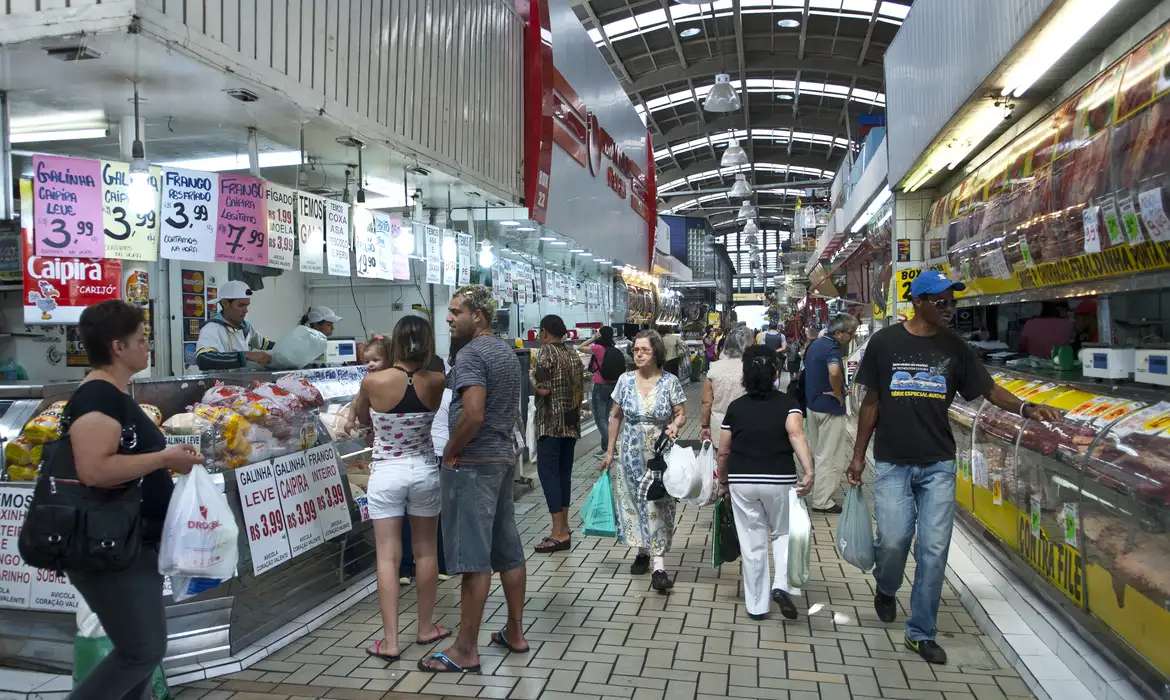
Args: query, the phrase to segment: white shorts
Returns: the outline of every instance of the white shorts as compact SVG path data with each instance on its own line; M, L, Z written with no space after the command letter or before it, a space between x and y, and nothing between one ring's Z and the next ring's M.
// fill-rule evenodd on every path
M367 491L368 511L371 519L402 517L407 514L420 517L434 517L440 514L440 489L438 460L432 455L417 455L408 457L373 462Z

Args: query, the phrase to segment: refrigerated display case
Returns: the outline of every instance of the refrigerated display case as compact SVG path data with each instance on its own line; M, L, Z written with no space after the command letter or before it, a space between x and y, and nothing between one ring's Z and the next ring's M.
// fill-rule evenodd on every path
M965 404L958 399L949 411L958 446L957 500L963 519L995 537L1008 561L1050 600L1068 612L1098 646L1130 669L1134 678L1160 695L1170 675L1170 532L1170 404L1157 392L1132 387L1064 381L1058 373L1025 373L996 369L992 373L998 383L1021 398L1062 409L1063 419L1054 423L1032 422L995 407L984 400Z

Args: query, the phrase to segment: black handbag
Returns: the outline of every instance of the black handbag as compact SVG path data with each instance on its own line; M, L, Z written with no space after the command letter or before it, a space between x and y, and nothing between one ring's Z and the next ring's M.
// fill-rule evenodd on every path
M142 496L141 479L113 488L86 487L78 478L68 429L69 409L67 405L62 418L62 436L44 447L40 471L18 541L19 554L30 566L56 572L104 573L124 570L134 562L142 546L141 500ZM122 445L126 443L128 430L133 432L133 427L124 427ZM136 443L136 435L130 435L131 444Z

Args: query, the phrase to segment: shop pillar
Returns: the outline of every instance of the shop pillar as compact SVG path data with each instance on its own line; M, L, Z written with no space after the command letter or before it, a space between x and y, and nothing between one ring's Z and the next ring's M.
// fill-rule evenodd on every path
M893 258L892 277L893 292L896 296L897 304L896 308L899 320L904 320L909 317L911 307L908 295L908 287L902 282L915 276L912 270L919 270L925 266L927 245L924 241L926 230L926 219L933 196L933 191L918 191L911 193L895 191L893 198L894 219L893 238L891 249Z

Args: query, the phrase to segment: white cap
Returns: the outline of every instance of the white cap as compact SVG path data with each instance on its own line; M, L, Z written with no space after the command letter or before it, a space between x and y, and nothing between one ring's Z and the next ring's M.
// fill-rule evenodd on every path
M308 323L313 324L323 322L335 323L343 319L328 308L323 306L314 306L309 309L307 315L308 319Z
M218 288L215 302L242 299L247 299L253 297L253 292L244 282L236 280L232 280L222 284Z

